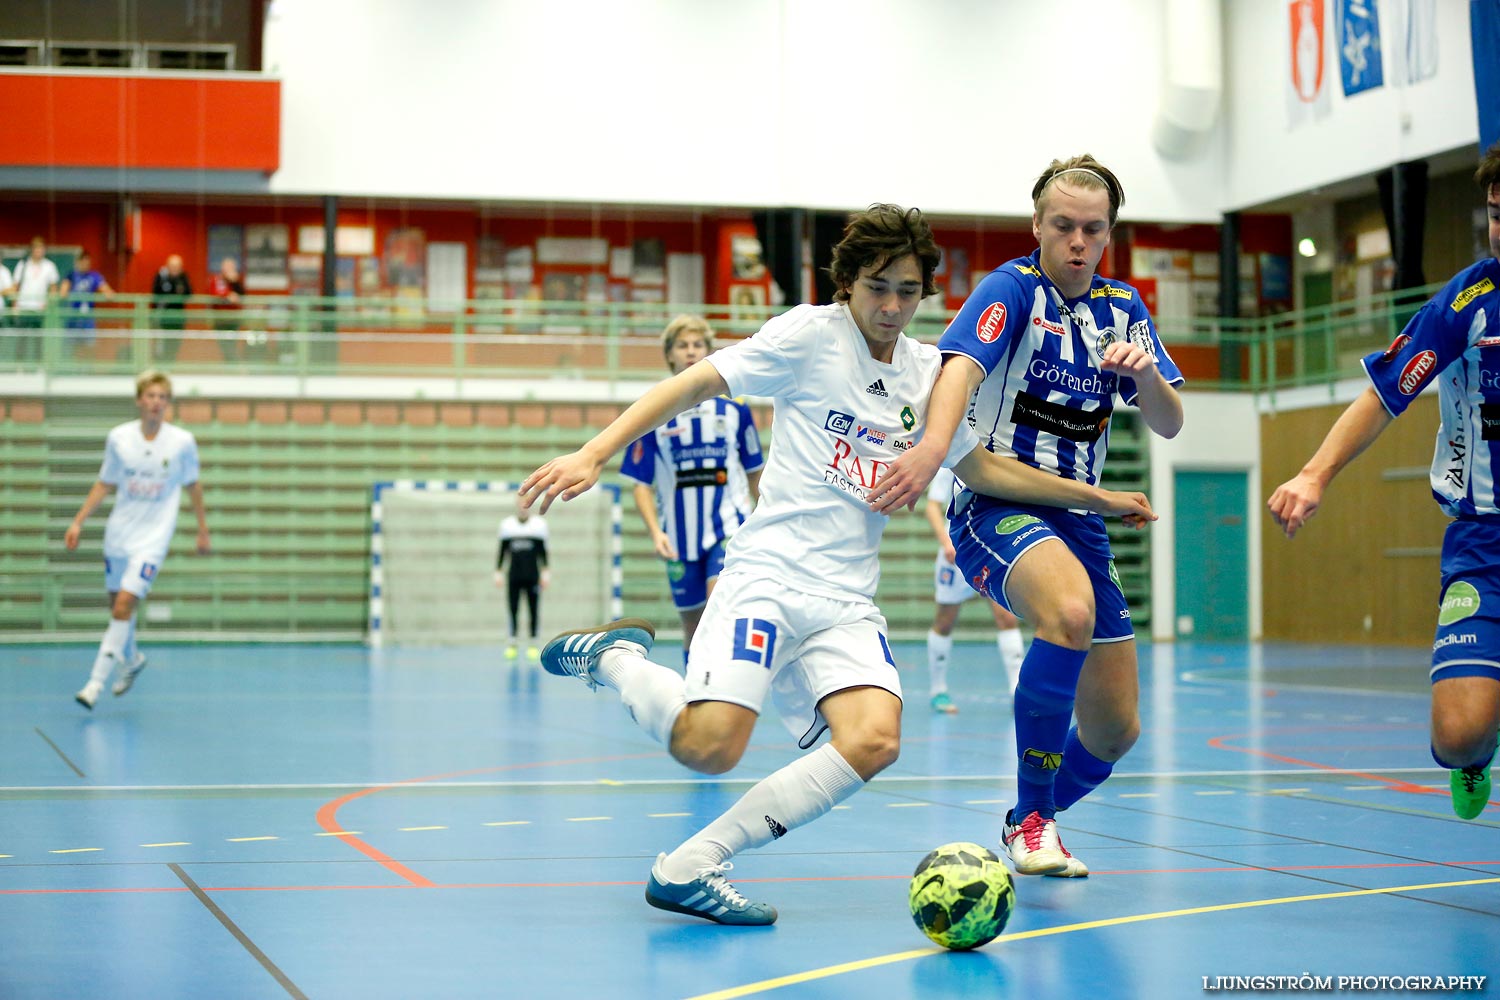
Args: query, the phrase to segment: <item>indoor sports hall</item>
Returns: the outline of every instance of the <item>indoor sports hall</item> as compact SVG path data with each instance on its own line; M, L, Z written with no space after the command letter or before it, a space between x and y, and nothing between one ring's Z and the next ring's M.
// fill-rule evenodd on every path
M1500 0L1067 0L1052 4L814 0L537 1L45 0L0 12L0 998L955 997L1187 998L1221 993L1488 994L1500 988L1500 812L1466 761L1435 761L1434 700L1463 685L1461 708L1494 730L1495 641L1488 619L1484 545L1449 529L1494 523L1490 430L1500 397L1496 323L1500 187L1475 184L1500 133ZM1148 392L1108 414L1103 488L1145 495L1158 519L1139 531L1109 518L1110 578L1126 600L1138 663L1139 737L1102 784L1055 818L1085 877L1009 874L1013 908L972 951L935 945L912 917L913 870L938 846L970 841L1001 856L1020 787L1016 728L1035 670L1013 692L983 597L961 604L941 693L933 583L940 544L923 500L890 515L879 545L881 638L902 690L899 758L819 818L732 857L733 886L779 911L769 926L730 926L646 905L655 863L805 754L768 702L736 767L709 775L678 764L614 691L548 673L541 652L553 635L630 615L654 622L653 664L684 670L678 579L617 456L590 490L523 530L517 489L543 463L583 447L670 372L674 317L703 316L717 349L742 350L770 320L854 294L827 270L852 218L876 202L921 208L942 259L904 332L926 345L965 331L995 269L1048 265L1048 163L1090 153L1126 194L1100 245L1091 316L1145 308L1153 322L1118 338L1154 367L1180 369L1181 429L1163 435ZM1274 500L1372 398L1379 428L1289 540ZM118 482L168 497L164 557L116 551ZM763 395L744 395L770 484L803 416ZM885 439L873 423L818 403L819 434ZM882 473L835 459L823 481L863 497ZM546 543L535 612L516 596L530 540ZM873 409L895 374L854 388ZM1467 348L1428 347L1440 325Z

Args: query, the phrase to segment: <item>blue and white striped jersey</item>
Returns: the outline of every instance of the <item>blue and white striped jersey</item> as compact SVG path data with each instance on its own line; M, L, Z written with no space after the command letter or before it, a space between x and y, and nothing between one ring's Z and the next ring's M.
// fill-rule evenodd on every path
M760 469L765 463L751 409L742 402L718 396L676 416L662 426L638 439L628 448L620 470L624 476L654 488L662 530L671 538L681 561L698 561L705 551L730 538L752 509L746 474Z
M1371 353L1361 361L1385 409L1396 417L1436 378L1441 418L1430 476L1432 494L1450 516L1500 513L1497 478L1500 467L1500 291L1500 261L1491 257L1460 272L1415 315L1388 349Z
M987 449L1070 479L1097 484L1106 453L1114 397L1133 405L1137 392L1134 381L1099 369L1100 357L1109 344L1126 338L1150 352L1167 382L1180 385L1183 377L1163 346L1139 293L1126 283L1095 276L1087 294L1068 302L1040 269L1039 252L1015 259L990 272L977 286L938 342L941 353L965 355L981 366L987 376L969 403L968 421Z

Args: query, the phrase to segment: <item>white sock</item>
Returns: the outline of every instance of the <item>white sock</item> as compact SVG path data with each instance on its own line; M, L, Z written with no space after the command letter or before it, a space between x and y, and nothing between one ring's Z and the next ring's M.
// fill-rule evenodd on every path
M122 650L122 660L127 665L133 664L137 653L136 640L136 613L133 611L128 621L128 628L125 641Z
M619 691L623 703L636 723L663 746L670 747L672 729L678 716L686 706L685 679L673 670L658 664L631 650L616 648L604 651L593 674L600 682Z
M661 873L668 881L681 883L693 880L703 868L717 866L741 851L760 847L821 816L862 787L864 781L830 743L780 769L751 788L734 806L667 856L661 864Z
M99 647L90 676L90 683L96 683L101 686L107 681L116 663L120 662L130 624L129 620L119 620L111 618Z
M1008 690L1013 694L1019 682L1021 666L1025 656L1025 645L1019 628L997 630L997 644L1007 678Z
M928 663L930 680L930 693L934 695L948 691L947 675L949 662L953 645L952 635L944 636L930 629L927 638Z

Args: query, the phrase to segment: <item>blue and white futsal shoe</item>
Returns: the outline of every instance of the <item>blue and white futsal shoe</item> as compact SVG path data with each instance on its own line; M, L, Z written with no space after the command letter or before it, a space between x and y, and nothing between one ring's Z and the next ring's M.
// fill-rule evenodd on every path
M663 852L653 867L645 891L645 899L652 907L699 917L726 925L768 925L774 923L778 915L776 909L768 904L748 901L727 879L723 873L733 868L728 862L700 870L698 877L687 883L666 882L659 871L666 856Z
M122 669L119 676L112 687L112 691L115 696L122 696L131 689L136 678L146 666L147 658L144 653L138 651L131 665Z
M546 671L555 675L577 677L585 681L592 691L600 685L593 672L602 654L609 649L618 648L646 655L654 642L654 627L649 621L639 618L624 618L600 626L561 633L548 642L541 652L540 661Z

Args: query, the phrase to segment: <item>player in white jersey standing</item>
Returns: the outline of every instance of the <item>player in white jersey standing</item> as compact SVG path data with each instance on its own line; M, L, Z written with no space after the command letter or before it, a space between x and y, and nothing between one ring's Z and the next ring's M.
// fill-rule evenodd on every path
M65 534L65 546L76 550L85 520L111 491L118 491L104 534L105 583L112 612L87 682L74 699L91 711L115 667L121 670L112 689L117 696L128 692L147 660L135 647L136 605L148 595L168 551L177 520L182 488L188 488L198 525L196 549L206 555L210 547L195 438L189 431L165 422L173 391L167 375L150 369L136 379L136 403L140 418L114 427L107 436L104 459L97 479Z
M872 501L877 512L916 502L929 483L955 430L972 426L987 447L1060 478L1097 484L1106 452L1114 398L1137 407L1150 430L1169 439L1180 430L1184 412L1174 384L1182 380L1135 288L1096 274L1124 198L1119 182L1105 166L1086 155L1051 163L1033 186L1035 253L1004 264L981 281L939 341L945 363L932 397L929 434L876 485ZM1139 736L1137 657L1130 618L1102 519L1084 512L1057 511L989 496L981 485L956 500L951 529L959 566L976 587L1033 624L1036 630L1013 697L1018 763L1018 801L1007 814L1002 840L1018 873L1086 877L1089 868L1063 848L1054 817L1102 783Z
M938 713L953 714L959 710L948 693L947 674L953 646L952 634L962 604L978 595L955 564L955 553L948 529L947 511L958 483L950 469L939 469L930 486L924 512L939 544L934 570L935 614L927 639L929 686L932 708ZM1007 680L1007 691L1014 692L1025 650L1017 618L1001 605L985 597L995 622L998 649Z
M1440 607L1431 658L1431 755L1449 772L1454 813L1467 820L1479 816L1489 802L1492 787L1490 771L1500 719L1500 145L1487 149L1474 176L1487 201L1489 257L1464 269L1420 309L1388 349L1368 355L1361 361L1372 384L1341 414L1314 455L1297 476L1277 488L1268 500L1269 511L1290 539L1316 513L1333 478L1376 440L1383 430L1433 381L1438 382L1441 423L1429 479L1434 498L1453 520L1446 529L1440 563Z
M704 607L722 569L728 541L748 515L758 497L759 480L764 461L752 412L744 403L717 396L667 421L628 446L620 474L636 482L633 493L637 508L651 535L656 554L665 561L670 589L682 623L684 664ZM667 366L674 375L687 369L713 352L713 332L705 318L683 314L670 321L661 338Z
M756 508L733 539L720 580L704 612L685 677L646 658L655 630L641 618L560 634L542 650L544 669L616 689L634 720L685 765L702 773L721 774L739 763L768 692L804 750L828 730L830 742L756 784L734 807L652 866L645 897L652 906L731 924L769 924L777 917L773 906L745 899L725 878L730 856L769 842L824 814L897 759L902 692L881 616L873 601L879 574L877 550L887 519L869 510L868 491L888 463L923 437L929 391L940 364L937 351L902 334L922 298L936 291L932 277L941 255L919 211L878 204L854 216L834 251L830 270L838 290L834 305L795 307L754 334L655 386L580 451L542 465L521 486L527 501L570 499L592 486L610 456L641 433L700 401L732 391L774 400L776 437ZM980 489L1034 501L1152 516L1143 495L1113 493L1048 475L987 453L966 427L938 459Z

